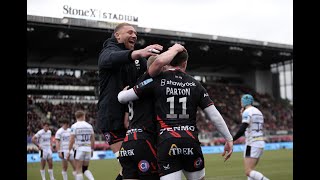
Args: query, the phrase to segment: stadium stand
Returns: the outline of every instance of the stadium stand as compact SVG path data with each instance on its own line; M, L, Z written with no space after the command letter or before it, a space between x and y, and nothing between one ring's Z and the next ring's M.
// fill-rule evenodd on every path
M80 77L76 77L74 73L70 74L68 73L58 74L54 71L50 72L46 72L42 73L43 72L39 71L36 73L27 72L27 83L30 84L46 84L65 85L78 85L95 86L98 84L97 73L96 71L91 71L85 72L81 75L81 79Z
M241 122L240 109L240 96L245 93L250 93L254 96L256 101L254 105L259 107L259 108L265 116L265 126L267 138L266 142L279 142L292 141L293 125L293 112L292 105L283 101L276 100L267 94L261 94L248 87L240 83L216 82L212 83L203 83L218 110L220 111L233 135L237 130L238 126ZM59 127L58 121L62 118L66 118L74 122L74 112L79 109L83 109L87 111L87 119L91 124L95 125L95 121L97 116L97 96L90 96L54 95L45 95L29 94L27 98L27 137L28 143L31 143L31 138L33 134L41 128L41 121L48 120L51 122L51 129L54 134ZM32 84L41 85L45 84L56 85L86 85L97 86L97 71L87 71L76 78L73 74L67 74L59 75L54 72L47 72L42 74L38 73L28 73L27 84ZM213 124L205 116L202 110L199 109L197 115L197 126L199 130L199 139L203 145L219 145L224 143L224 139L220 137ZM104 150L110 148L103 142L103 138L97 133L96 137L97 141L96 150ZM244 143L244 138L241 138L235 142L237 144ZM35 151L33 146L28 146L28 151Z
M265 114L265 125L268 142L292 140L292 124L293 114L292 105L286 102L279 101L281 86L292 86L292 82L288 84L281 84L281 74L288 73L292 69L293 47L289 45L243 39L183 32L155 29L146 29L138 27L139 38L137 44L137 48L142 48L155 43L163 45L165 49L176 43L183 44L188 50L191 59L197 59L188 63L188 70L190 74L207 78L206 87L212 99L224 118L232 133L234 134L240 121L240 96L244 93L251 93L257 101L256 105ZM112 34L115 23L107 23L102 27L100 22L76 19L45 18L28 15L27 22L27 35L28 41L27 56L27 92L28 96L27 127L27 139L39 129L40 122L48 119L51 123L51 129L54 134L58 127L58 120L63 117L74 121L73 116L75 109L80 108L87 111L87 120L94 125L96 118L96 109L98 90L97 56L104 41ZM219 134L215 131L215 127L206 119L203 112L199 110L197 116L197 125L200 131L199 137L203 145L215 145L223 143ZM97 149L108 149L102 137L97 134ZM68 38L63 38L56 36L62 32L68 33ZM266 92L273 93L272 96L259 93L261 89ZM243 143L242 137L235 143ZM262 82L258 85L254 83ZM68 24L63 23L67 20Z

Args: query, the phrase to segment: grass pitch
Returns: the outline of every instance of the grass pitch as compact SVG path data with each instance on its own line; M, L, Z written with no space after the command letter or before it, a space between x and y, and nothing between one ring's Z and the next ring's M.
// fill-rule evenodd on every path
M242 152L235 152L232 156L227 162L223 162L222 154L206 154L205 156L206 180L248 180L244 173L243 161ZM262 173L270 179L279 180L293 180L293 150L280 149L280 150L265 151L256 169ZM119 165L116 159L112 159L110 160L94 160L90 161L89 169L95 177L95 180L114 180L117 175L119 171ZM40 162L36 163L27 163L27 180L37 180L41 179L40 170ZM62 180L61 169L61 162L54 162L53 169L56 180ZM72 180L72 169L69 165L68 172L68 179ZM49 179L49 175L46 169L46 178Z

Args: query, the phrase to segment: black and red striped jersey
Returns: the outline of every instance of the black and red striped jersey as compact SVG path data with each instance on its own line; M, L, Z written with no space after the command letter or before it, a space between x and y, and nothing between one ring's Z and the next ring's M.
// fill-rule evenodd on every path
M129 125L128 129L127 134L124 140L125 142L127 141L141 139L148 139L152 141L153 142L155 142L156 138L156 124L155 120L154 103L153 99L150 95L139 99L140 100L131 101L128 103L129 119ZM143 83L153 80L152 79L147 72L139 78L136 86L142 85L140 84Z
M157 123L158 143L161 143L164 139L175 137L175 138L186 137L198 140L198 130L196 126L196 118L197 108L205 109L207 107L213 104L205 88L196 80L191 76L177 69L170 69L170 70L163 72L156 77L148 81L145 81L135 86L134 89L139 98L143 98L144 96L151 95L154 97L154 103Z

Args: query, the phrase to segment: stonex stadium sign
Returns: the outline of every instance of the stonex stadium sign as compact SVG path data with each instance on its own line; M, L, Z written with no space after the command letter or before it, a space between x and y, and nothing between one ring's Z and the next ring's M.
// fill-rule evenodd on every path
M78 18L85 18L87 17L91 19L101 20L114 21L114 22L117 21L121 22L125 21L133 24L137 24L138 22L138 17L136 16L128 15L124 14L114 13L108 12L101 9L90 8L86 9L73 8L72 6L67 5L63 5L63 13L65 17L69 17L67 16Z
M36 19L38 16L40 22L44 21L48 23L60 22L57 20L61 19L61 23L68 23L64 20L69 18L75 20L90 20L96 22L105 22L113 24L116 24L124 22L139 26L141 22L143 15L141 11L137 11L136 8L128 6L119 6L119 3L111 1L91 0L90 1L86 0L27 0L27 15ZM89 21L83 21L84 25L88 24ZM57 21L52 20L49 18L56 18ZM78 24L82 21L77 21Z

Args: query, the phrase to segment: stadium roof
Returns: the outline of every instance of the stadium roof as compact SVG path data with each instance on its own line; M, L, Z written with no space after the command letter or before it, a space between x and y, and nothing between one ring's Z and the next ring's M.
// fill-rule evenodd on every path
M176 42L183 44L188 50L190 57L188 64L188 69L192 71L205 72L217 72L230 67L242 72L253 68L264 69L269 69L271 64L293 59L293 47L290 45L278 44L266 42L232 38L199 34L143 28L136 27L138 34L138 42L136 48L141 48L154 43L162 44L166 49ZM104 41L112 35L114 24L109 24L105 22L90 21L90 20L48 18L32 16L28 15L27 30L27 38L28 42L27 49L27 63L28 67L51 67L62 68L85 69L97 69L97 60Z

